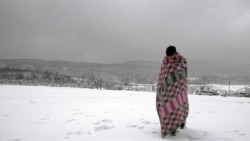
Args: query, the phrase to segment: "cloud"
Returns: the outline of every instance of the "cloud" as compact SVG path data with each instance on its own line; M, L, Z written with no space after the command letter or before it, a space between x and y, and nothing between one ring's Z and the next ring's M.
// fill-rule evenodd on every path
M57 60L86 61L104 63L122 62L130 60L145 60L160 61L164 55L165 49L169 44L176 45L179 51L190 59L211 58L221 60L227 60L232 58L232 56L242 56L233 58L234 61L247 63L249 59L247 52L250 52L248 38L250 33L249 12L250 3L246 0L235 1L233 0L181 1L161 0L157 1L149 0L107 0L103 1L95 0L77 0L73 1L63 0L25 0L21 1L0 1L0 17L1 21L0 30L0 53L1 59L22 58L32 58Z

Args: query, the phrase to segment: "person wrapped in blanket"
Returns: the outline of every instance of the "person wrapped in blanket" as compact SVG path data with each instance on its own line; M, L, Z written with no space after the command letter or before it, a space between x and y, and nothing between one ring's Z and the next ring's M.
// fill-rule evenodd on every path
M169 46L166 50L166 55L163 59L161 66L160 71L158 78L157 88L156 103L156 107L160 122L161 128L161 133L162 139L169 134L175 136L178 128L184 129L189 111L189 107L187 91L187 62L185 58L177 51L175 46Z

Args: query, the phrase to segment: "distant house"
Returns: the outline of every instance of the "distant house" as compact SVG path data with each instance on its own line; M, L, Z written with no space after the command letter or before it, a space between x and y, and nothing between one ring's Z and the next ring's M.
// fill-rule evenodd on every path
M200 90L200 85L188 85L188 93L191 94L196 94L196 92Z
M200 91L212 91L213 89L213 87L209 85L201 85L200 87Z
M189 85L188 88L188 92L189 94L202 95L218 95L217 90L214 89L212 85Z
M125 87L121 89L129 90L142 91L155 92L157 88L157 85L155 84L144 84L130 83L129 86L123 86Z
M249 94L250 94L250 85L249 87L245 87L245 92Z
M234 93L234 96L245 97L250 97L250 86L247 86L238 90Z

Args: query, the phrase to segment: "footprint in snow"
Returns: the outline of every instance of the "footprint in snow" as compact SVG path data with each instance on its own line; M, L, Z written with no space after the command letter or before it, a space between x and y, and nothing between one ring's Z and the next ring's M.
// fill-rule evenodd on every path
M237 135L241 136L245 136L247 135L243 133L241 133Z
M2 115L2 117L8 117L13 115L11 114L5 114L7 115Z
M143 124L151 124L151 122L149 121L142 121Z
M62 139L70 139L70 137L65 137Z
M31 104L32 104L36 103L36 101L32 100L27 101Z
M109 130L116 127L114 126L116 125L100 125L102 126L95 127L95 131L98 131Z
M137 128L140 130L144 129L144 126L141 126Z
M129 127L133 128L137 127L137 125L129 125L125 127Z
M103 123L112 123L114 121L105 119L103 120L92 124L97 125L99 125Z
M66 121L71 122L72 122L76 120L77 119L70 119Z
M109 130L116 127L115 126L115 125L110 124L114 122L111 120L104 119L104 120L94 123L92 124L95 125L101 125L96 127L95 126L95 131L98 131Z
M240 133L240 131L235 130L233 131L228 131L227 133L234 135L242 136L246 136L246 134L244 133Z
M10 115L7 114L5 115L1 116L3 117L8 117Z
M33 122L32 125L40 124L44 124L44 122Z
M84 117L96 117L93 115L87 115Z
M51 118L49 117L45 117L43 118L39 119L41 120L47 120Z
M82 112L76 112L78 113L73 113L74 116L80 115L84 115L83 114Z
M208 132L204 131L201 131L200 133L205 136L208 136Z
M21 141L21 139L13 139L10 141Z
M73 132L69 132L65 135L71 136L69 135L75 135L80 136L85 133L83 132L80 130L81 131Z
M233 139L229 138L222 137L219 137L215 139L217 140L230 141L235 141Z
M82 130L78 130L80 131L70 132L66 133L65 137L62 139L70 139L70 136L76 136L87 135L91 135L91 132L90 131L86 132L82 132Z

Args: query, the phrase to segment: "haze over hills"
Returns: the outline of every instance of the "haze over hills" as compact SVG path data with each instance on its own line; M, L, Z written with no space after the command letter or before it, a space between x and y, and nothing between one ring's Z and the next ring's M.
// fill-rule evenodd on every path
M111 81L115 81L124 82L126 81L138 83L156 83L161 63L162 62L138 61L132 61L116 64L105 64L91 63L81 62L59 61L36 60L26 59L22 59L18 60L0 60L0 68L11 66L15 68L23 69L40 70L53 72L57 72L60 74L65 74L74 77L79 77L85 73L92 73L96 76L103 79ZM236 84L241 83L250 83L250 65L224 62L213 60L189 60L188 63L189 67L188 70L188 74L189 78L196 78L195 83L227 83L230 81Z

